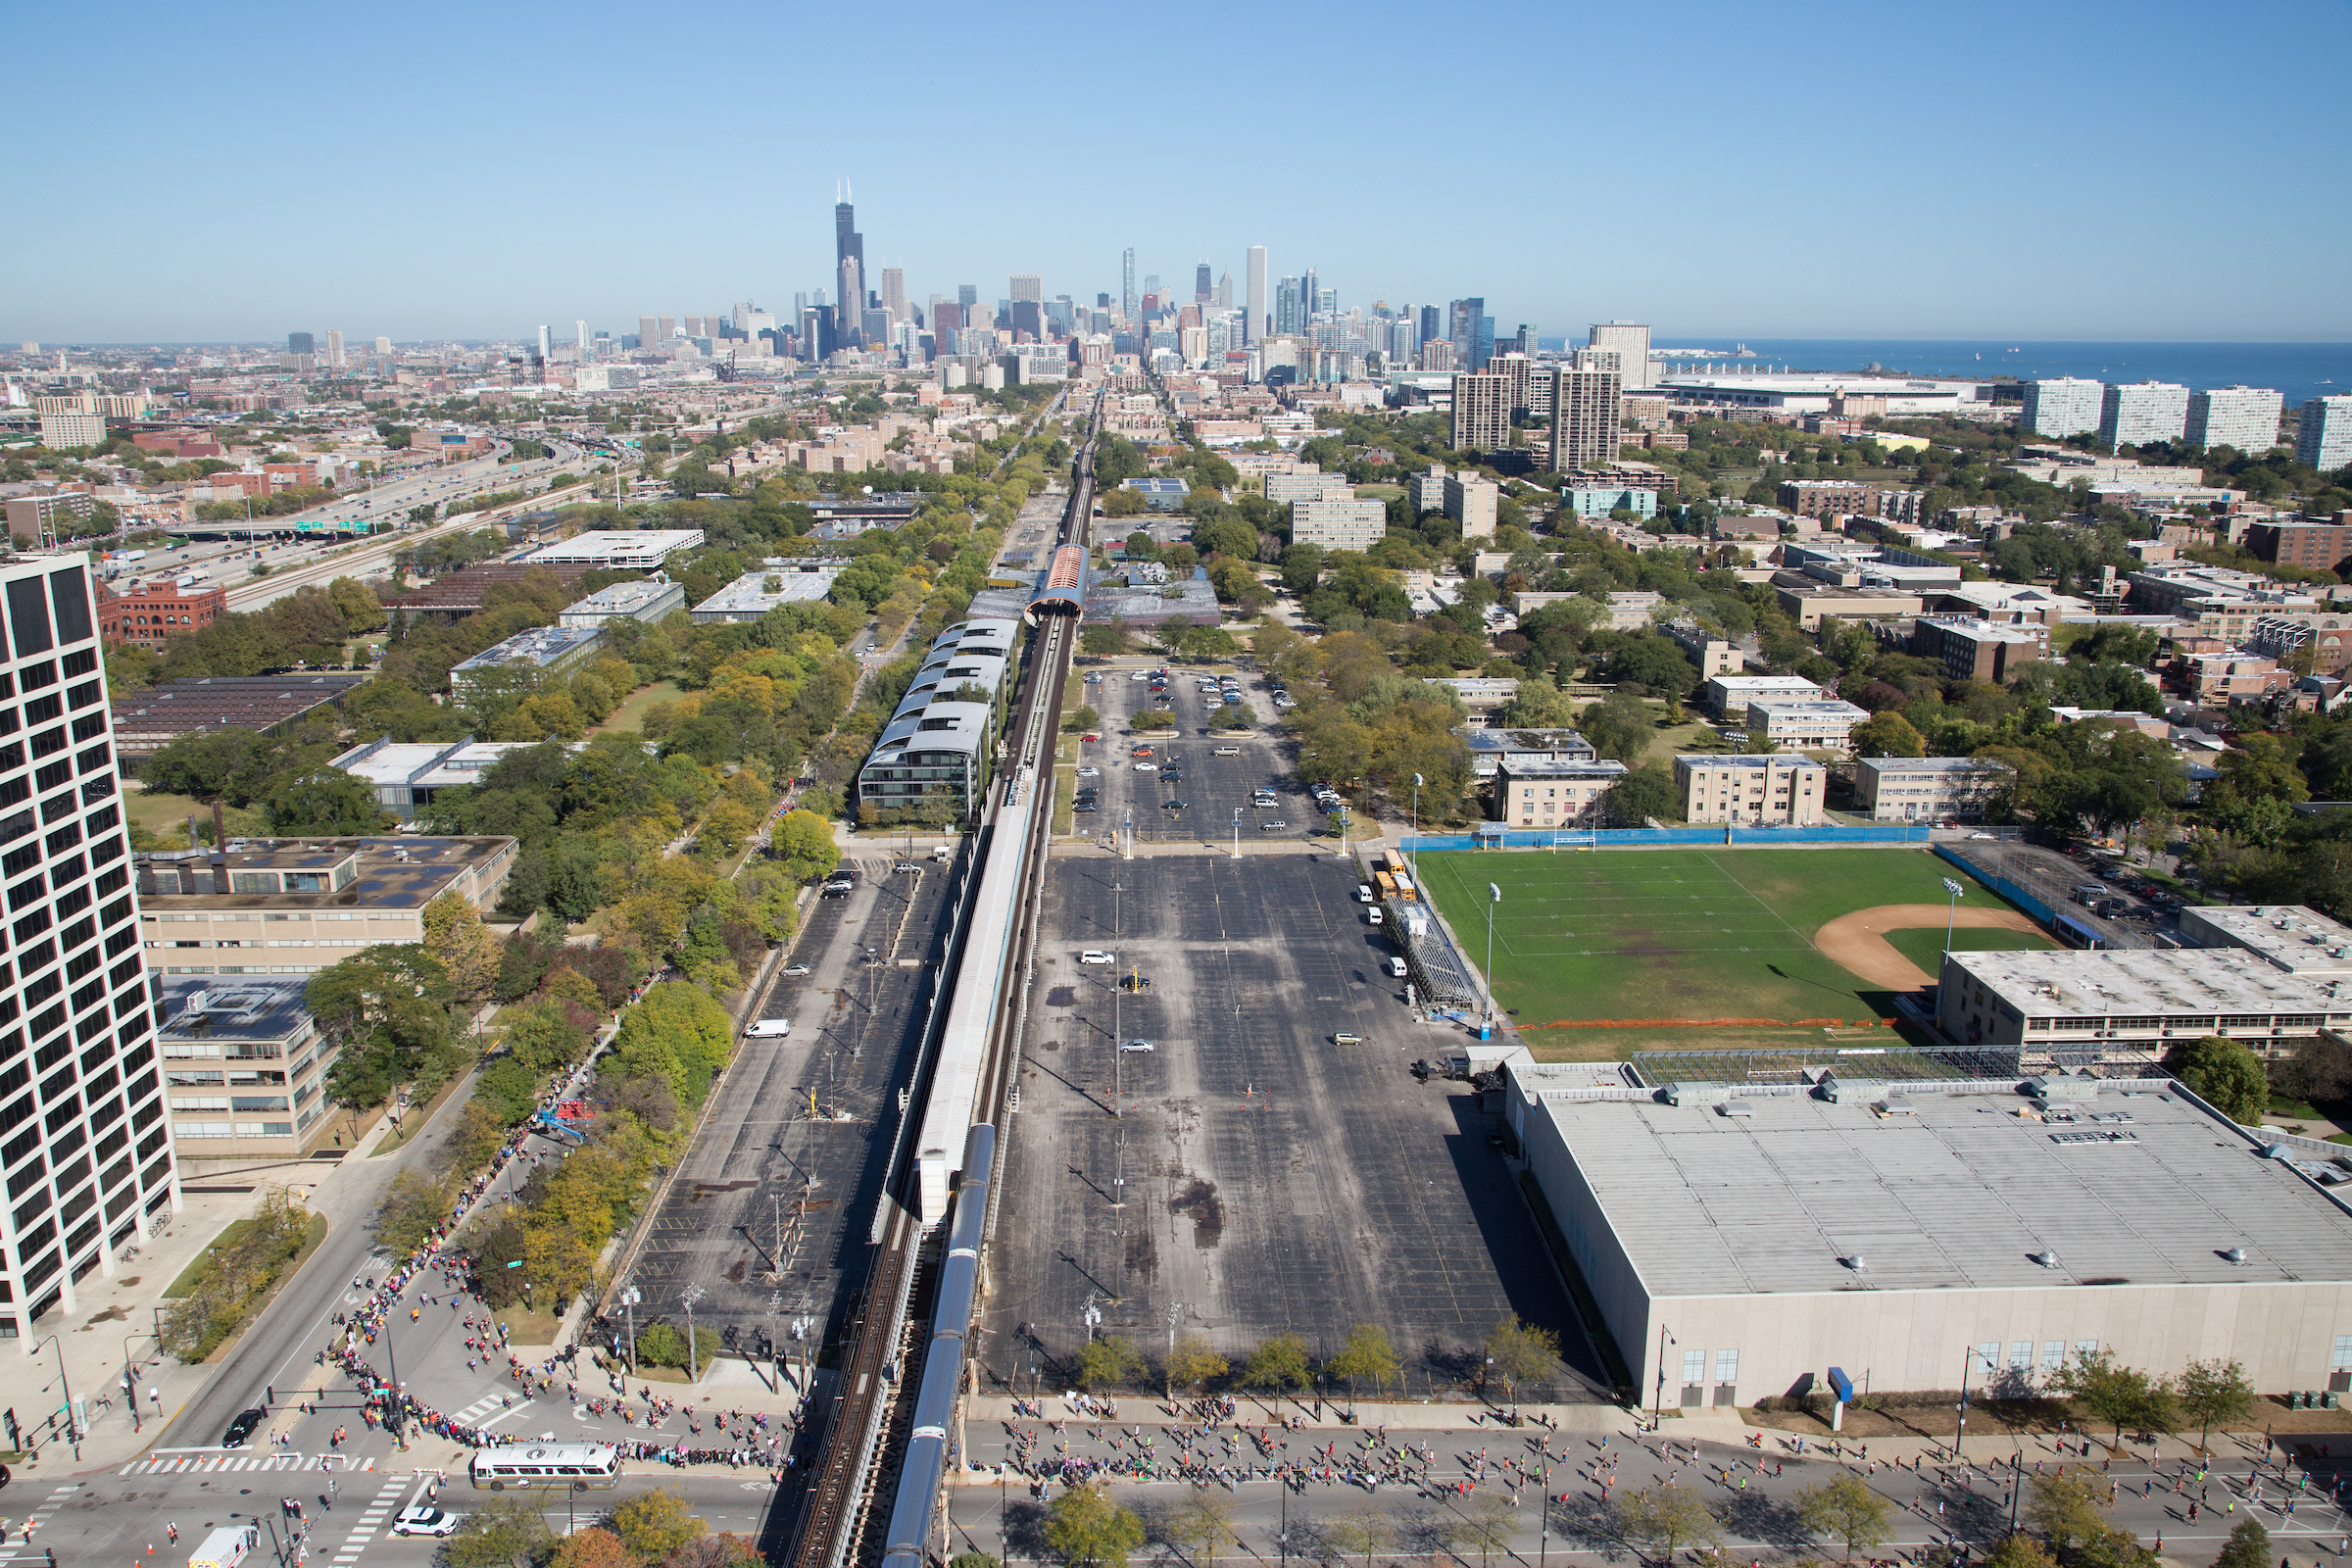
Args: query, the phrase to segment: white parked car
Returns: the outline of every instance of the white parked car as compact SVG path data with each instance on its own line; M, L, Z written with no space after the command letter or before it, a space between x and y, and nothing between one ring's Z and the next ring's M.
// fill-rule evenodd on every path
M1115 955L1105 950L1084 950L1079 956L1079 961L1083 964L1110 964L1116 962Z
M1158 770L1155 763L1148 761L1139 761L1134 764L1134 770L1151 773Z
M1083 777L1095 777L1100 776L1101 770L1099 766L1092 765L1080 766L1076 771L1076 776Z
M1155 1047L1152 1041L1145 1039L1131 1039L1121 1044L1119 1050L1123 1052L1134 1052L1149 1053L1154 1051Z
M396 1517L391 1528L392 1535L444 1537L454 1533L461 1522L458 1517L436 1507L419 1505L404 1509Z

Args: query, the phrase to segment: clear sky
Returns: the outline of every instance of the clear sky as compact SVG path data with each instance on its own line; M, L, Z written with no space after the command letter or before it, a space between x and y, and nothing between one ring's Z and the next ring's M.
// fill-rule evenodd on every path
M68 342L258 340L337 327L349 338L520 337L541 322L633 332L639 314L703 314L830 286L835 183L853 181L870 273L900 264L914 302L971 281L993 303L1014 270L1043 272L1048 295L1117 292L1120 249L1185 291L1198 260L1244 280L1246 247L1265 243L1275 277L1313 266L1346 305L1484 296L1502 332L1526 320L1554 336L1607 317L1652 321L1659 342L1705 336L2352 340L2352 169L2341 135L2352 9L2341 1L1796 8L1739 3L1405 5L852 5L416 3L366 7L132 1L105 10L17 3L4 10L15 147L0 272L0 339Z

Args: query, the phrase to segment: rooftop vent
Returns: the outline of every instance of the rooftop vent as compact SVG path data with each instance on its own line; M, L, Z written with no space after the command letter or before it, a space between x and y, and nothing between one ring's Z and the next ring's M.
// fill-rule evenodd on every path
M1856 1273L1866 1272L1868 1266L1866 1258L1858 1252L1845 1257L1840 1261L1850 1270Z
M1717 1108L1720 1115L1727 1117L1745 1117L1753 1115L1753 1107L1748 1102L1734 1099L1723 1102Z
M2233 1246L2221 1252L2224 1259L2234 1266L2244 1266L2247 1261L2247 1254L2242 1246Z
M2029 1254L2030 1260L2044 1268L2055 1268L2058 1264L2058 1256L2053 1250L2043 1250Z

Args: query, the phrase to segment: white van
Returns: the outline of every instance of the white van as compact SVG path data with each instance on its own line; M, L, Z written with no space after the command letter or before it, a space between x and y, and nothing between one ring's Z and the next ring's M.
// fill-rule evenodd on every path
M214 1528L188 1559L189 1568L239 1568L257 1544L258 1528L251 1526Z
M1390 956L1385 960L1390 975L1395 978L1407 978L1409 974L1407 963L1403 956Z
M1370 905L1374 902L1374 895L1370 884L1359 884L1356 891L1356 900L1359 904Z
M788 1035L791 1028L791 1021L783 1019L760 1019L753 1022L745 1031L745 1038L780 1038Z
M1368 924L1375 927L1383 926L1383 912L1378 906L1367 908L1366 919Z
M1216 747L1212 749L1212 755L1216 757L1231 757L1241 755L1241 747L1232 745Z

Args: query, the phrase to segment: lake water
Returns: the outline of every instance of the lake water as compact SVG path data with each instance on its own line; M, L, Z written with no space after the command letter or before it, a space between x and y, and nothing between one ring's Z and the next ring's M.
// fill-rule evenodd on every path
M2240 384L2279 390L2289 410L2314 397L2352 393L2352 343L2080 342L1889 340L1780 340L1752 338L1743 342L1757 357L1727 364L1821 371L1854 371L1875 362L1887 371L1931 375L2040 378L2071 376L2110 382L2167 381L2201 390ZM1733 350L1736 340L1653 338L1653 352L1687 349Z

